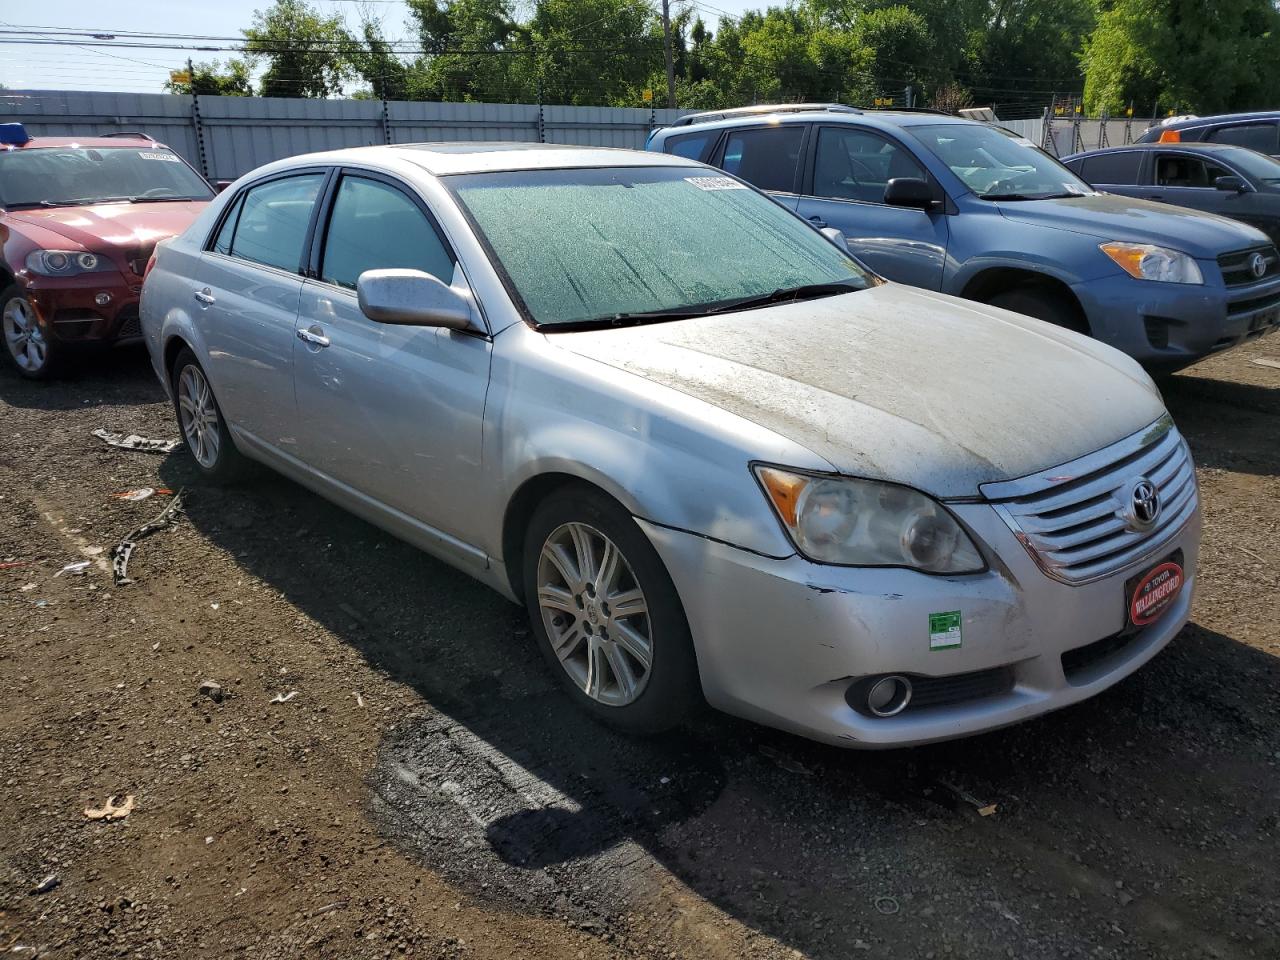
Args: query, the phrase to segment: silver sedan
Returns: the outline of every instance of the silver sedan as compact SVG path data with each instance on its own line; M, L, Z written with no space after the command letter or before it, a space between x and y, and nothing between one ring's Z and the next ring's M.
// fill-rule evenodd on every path
M788 209L734 178L675 156L614 150L485 143L367 148L303 156L261 167L226 190L183 236L160 245L140 303L146 342L199 470L212 481L234 480L248 458L263 463L476 577L527 608L538 644L570 695L598 718L637 732L678 724L701 702L830 743L859 747L925 743L998 727L1091 697L1150 660L1186 622L1194 583L1201 521L1192 461L1151 380L1127 357L1089 338L991 307L884 282Z

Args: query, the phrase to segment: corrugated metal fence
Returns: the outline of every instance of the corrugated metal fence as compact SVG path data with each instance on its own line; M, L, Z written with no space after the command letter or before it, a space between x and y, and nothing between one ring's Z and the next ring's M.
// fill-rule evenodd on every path
M433 141L522 141L641 148L651 128L669 123L689 111L677 110L506 104L223 97L57 91L0 91L0 122L23 121L33 136L89 136L113 132L142 131L171 146L212 179L232 179L266 162L303 153L363 145Z

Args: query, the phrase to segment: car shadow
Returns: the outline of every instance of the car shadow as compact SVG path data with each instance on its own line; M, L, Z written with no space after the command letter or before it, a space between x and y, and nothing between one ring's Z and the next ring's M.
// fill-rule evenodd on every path
M140 344L95 351L72 359L56 379L51 381L32 381L21 377L7 357L0 357L0 401L15 408L57 410L84 409L90 407L126 406L164 399L163 388L152 371L146 349Z
M955 945L963 956L1043 956L1045 939L1111 951L1145 940L1159 956L1179 956L1229 932L1234 916L1262 915L1280 865L1255 853L1251 837L1231 825L1280 789L1271 753L1280 749L1272 719L1280 706L1280 660L1194 623L1145 669L1089 702L1001 732L924 748L873 753L840 751L711 712L672 734L644 739L623 737L588 719L569 702L534 647L521 611L474 581L273 474L235 490L199 486L186 455L170 455L160 469L170 487L188 486L185 511L195 529L392 680L414 689L424 705L384 740L370 782L369 814L399 847L477 896L606 928L649 903L667 875L746 926L816 958L847 957L854 941ZM1164 882L1181 927L1171 932L1159 914L1129 914L1123 936L1102 921L1115 908L1118 849L1145 864L1144 881ZM1220 875L1232 910L1177 882L1180 869ZM1170 828L1169 797L1200 819ZM1258 930L1256 947L1275 941L1271 931ZM995 817L977 814L986 803L998 804ZM1071 910L1041 910L1049 898ZM1236 762L1216 763L1215 748Z
M1160 384L1167 408L1191 447L1196 462L1202 466L1264 476L1280 475L1280 389L1225 381L1202 376L1173 376Z

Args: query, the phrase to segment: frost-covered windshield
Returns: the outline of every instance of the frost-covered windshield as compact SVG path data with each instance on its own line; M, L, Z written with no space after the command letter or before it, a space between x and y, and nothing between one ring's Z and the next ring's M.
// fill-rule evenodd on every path
M622 167L525 171L457 176L446 179L475 221L531 318L540 326L672 318L805 288L806 297L866 288L874 278L832 243L776 202L730 178L701 167Z
M980 198L990 200L1030 200L1089 195L1096 191L1061 164L1025 140L984 124L974 123L950 123L913 126L909 130Z

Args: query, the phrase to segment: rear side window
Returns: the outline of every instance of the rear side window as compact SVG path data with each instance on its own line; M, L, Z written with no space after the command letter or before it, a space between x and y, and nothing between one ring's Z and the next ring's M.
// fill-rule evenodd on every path
M670 137L665 140L663 146L664 152L699 161L704 160L714 142L718 131L708 131L704 132Z
M414 201L401 191L385 183L360 177L345 176L339 186L325 240L321 279L353 290L361 273L369 269L404 268L424 271L449 284L453 275L453 258L430 221Z
M731 131L727 139L721 168L738 176L763 190L794 192L804 129L800 126L794 125Z
M1268 154L1280 152L1278 145L1278 126L1271 123L1256 123L1220 127L1212 130L1207 139L1213 142L1241 146Z
M212 246L214 252L229 255L235 230L244 199L244 194L240 194L232 203Z
M313 173L274 180L248 189L236 205L215 242L215 249L243 259L292 272L299 272L304 245L314 205L324 179L323 173ZM227 224L235 217L226 251L222 251Z
M1136 151L1121 151L1123 152L1101 154L1083 159L1078 165L1070 164L1071 169L1092 185L1103 184L1138 185L1142 154Z

